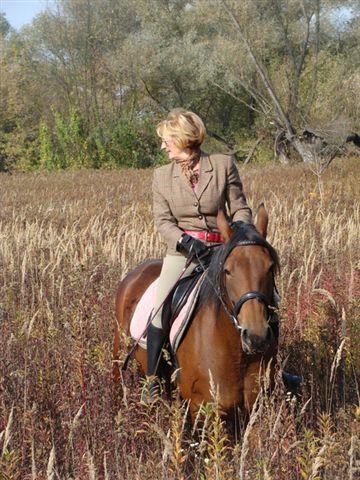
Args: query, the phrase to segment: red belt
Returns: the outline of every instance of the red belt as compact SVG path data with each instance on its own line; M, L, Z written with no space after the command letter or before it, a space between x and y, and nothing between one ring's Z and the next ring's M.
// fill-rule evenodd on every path
M220 234L221 233L207 231L207 230L196 231L188 230L183 231L194 238L206 241L207 242L213 242L218 243L223 242L223 240Z

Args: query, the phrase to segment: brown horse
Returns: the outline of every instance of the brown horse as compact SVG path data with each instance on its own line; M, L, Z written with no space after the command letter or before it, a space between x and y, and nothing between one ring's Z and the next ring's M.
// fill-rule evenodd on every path
M180 370L180 374L177 382L182 398L190 400L190 411L193 420L202 402L212 402L210 388L211 380L216 387L220 407L223 412L229 412L237 405L246 413L250 412L259 391L259 373L277 353L278 328L277 317L273 310L274 276L279 266L276 252L266 240L268 217L265 207L259 206L255 227L241 222L231 228L223 213L219 212L217 221L219 230L225 242L214 254L201 289L197 307L185 337L179 347L176 356ZM117 325L114 344L114 363L113 372L115 380L119 378L118 353L120 339L119 330L129 333L129 325L132 314L141 296L149 285L160 274L161 262L152 260L144 263L131 272L119 285L116 298L116 311ZM146 351L138 346L134 356L140 364L143 372L146 372ZM272 379L274 362L270 362L270 370Z

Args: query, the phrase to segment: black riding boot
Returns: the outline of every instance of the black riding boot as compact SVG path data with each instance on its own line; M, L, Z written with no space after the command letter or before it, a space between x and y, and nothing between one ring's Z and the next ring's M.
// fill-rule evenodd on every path
M148 390L143 389L141 402L147 405L153 402L158 394L160 386L159 381L156 377L157 370L161 355L162 348L166 337L162 328L155 327L154 325L150 324L147 333L147 378L149 381Z

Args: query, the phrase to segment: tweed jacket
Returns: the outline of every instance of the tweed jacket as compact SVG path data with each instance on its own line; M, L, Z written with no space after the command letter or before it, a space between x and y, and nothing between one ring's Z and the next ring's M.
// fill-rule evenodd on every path
M155 226L168 245L167 254L177 254L176 245L184 230L204 230L217 231L216 219L219 207L225 211L227 206L229 216L235 221L240 220L250 223L252 217L251 210L247 205L238 171L232 156L220 154L209 155L201 151L199 174L199 181L194 191L188 182L179 165L173 161L167 165L159 167L154 171L153 184L153 209Z

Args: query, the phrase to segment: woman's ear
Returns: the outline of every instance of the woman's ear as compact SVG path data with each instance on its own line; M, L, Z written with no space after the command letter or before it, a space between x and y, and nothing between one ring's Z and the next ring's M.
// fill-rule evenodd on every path
M234 232L234 231L230 226L223 211L224 210L219 209L218 211L217 218L217 226L224 241L224 243L227 243Z
M257 231L266 239L267 234L268 220L268 214L265 208L263 203L261 203L258 208L257 210L255 226Z

